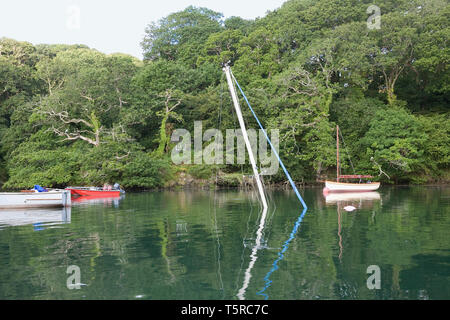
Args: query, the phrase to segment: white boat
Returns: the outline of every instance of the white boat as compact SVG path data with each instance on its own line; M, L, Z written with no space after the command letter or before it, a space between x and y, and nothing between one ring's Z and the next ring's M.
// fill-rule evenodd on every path
M51 190L47 192L36 192L32 191L16 192L10 192L0 193L0 209L23 208L39 208L60 207L64 207L71 206L71 194L69 190Z
M353 183L341 182L338 180L343 179L359 179L361 182L361 179L370 179L374 176L366 175L340 175L339 148L339 126L336 126L337 156L337 177L336 181L325 181L325 192L355 192L373 191L377 190L380 186L380 182Z
M343 191L347 192L364 191L373 191L377 190L380 186L380 182L362 183L348 183L329 181L325 181L325 187L330 191Z

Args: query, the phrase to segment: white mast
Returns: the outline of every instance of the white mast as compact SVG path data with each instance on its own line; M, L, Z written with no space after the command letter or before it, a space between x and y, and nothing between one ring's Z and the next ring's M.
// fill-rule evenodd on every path
M268 207L261 180L259 175L254 157L242 114L238 100L236 91L232 81L230 66L226 65L223 69L226 75L229 88L239 122L251 163L261 199L263 205L263 209L257 234L256 240L250 256L251 260L244 276L244 282L237 295L240 300L244 300L246 291L250 282L251 276L251 271L257 259L257 250L261 248L261 240L263 235L262 232L264 228Z
M249 139L247 133L245 125L240 106L238 100L236 91L232 81L230 68L227 64L223 69L224 73L225 72L229 88L237 115L241 129L245 143L249 156L250 161L253 169L254 175L257 185L263 206L263 210L267 210L268 207L261 180L259 175L254 157Z

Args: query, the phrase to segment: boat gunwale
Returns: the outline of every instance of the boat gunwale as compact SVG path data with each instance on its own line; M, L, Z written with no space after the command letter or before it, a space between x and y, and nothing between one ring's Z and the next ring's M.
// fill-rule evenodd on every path
M0 192L0 195L16 195L31 196L35 195L52 194L62 194L66 192L65 190L61 191L56 191L38 192Z
M38 205L32 204L34 205L27 205L29 206L23 205L17 205L6 206L2 205L0 206L0 210L6 210L4 209L11 210L20 210L18 211L25 209L35 209L54 208L61 208L65 207L61 204L50 204Z
M361 186L365 186L378 185L376 184L380 185L380 182L361 183L350 183L342 182L330 181L326 180L325 183L328 183L336 185L344 185Z

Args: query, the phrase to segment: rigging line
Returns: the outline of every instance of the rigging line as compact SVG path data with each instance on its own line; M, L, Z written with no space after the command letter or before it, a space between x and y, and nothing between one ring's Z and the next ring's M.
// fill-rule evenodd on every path
M221 85L220 98L220 105L218 115L218 129L220 132L221 128L222 115L223 103L223 81L221 81ZM218 178L218 171L219 171L216 167L216 177L215 182L217 188ZM223 75L222 73L222 78L221 80L223 79Z
M250 104L247 98L235 77L234 76L232 72L231 75L240 91L257 122L260 127L262 130L272 150L276 156L289 181L296 194L302 205L307 210L307 206L300 194L295 184L284 165L282 161L274 147L271 142L266 132L253 109Z
M223 105L223 81L221 81L221 85L220 98L220 106L218 116L218 124L220 130L221 121L221 117ZM222 78L223 80L223 76L222 74Z
M299 227L300 227L302 221L305 214L306 214L307 209L305 206L301 214L296 221L288 239L285 241L281 249L278 253L278 257L274 262L271 269L266 275L264 278L265 284L264 288L255 294L264 296L267 301L269 297L268 294L264 293L270 286L272 282L270 279L271 274L278 269L278 262L282 260L284 257L285 252L288 250L291 241L294 239Z
M217 192L218 191L214 190L214 223L215 231L217 239L217 250L218 276L220 285L220 289L222 292L222 294L224 294L224 290L222 278L221 267L220 258L221 260L220 248L221 248L217 223L217 203L216 198Z
M353 172L353 174L356 174L355 171L350 155L347 147L344 140L341 130L339 130L339 134L342 140L343 146L344 144L344 148L346 151L346 153L351 165Z

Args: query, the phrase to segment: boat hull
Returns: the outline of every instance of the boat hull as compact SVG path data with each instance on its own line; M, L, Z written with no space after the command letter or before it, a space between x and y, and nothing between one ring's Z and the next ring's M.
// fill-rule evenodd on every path
M113 190L109 191L103 190L95 190L77 189L73 189L69 188L66 190L70 190L70 191L72 195L81 196L85 196L104 197L119 197L120 195L120 191L118 190Z
M60 191L38 192L22 192L0 193L0 209L25 208L41 208L62 207L66 207L71 206L71 196L70 192L65 190Z
M369 191L373 191L377 190L380 186L380 182L364 183L346 183L330 181L325 181L325 185L329 192L348 192Z

